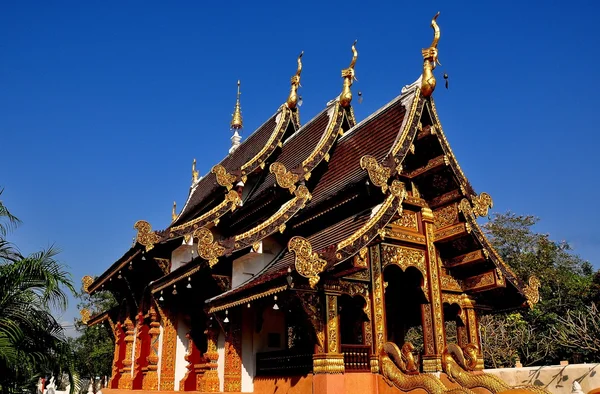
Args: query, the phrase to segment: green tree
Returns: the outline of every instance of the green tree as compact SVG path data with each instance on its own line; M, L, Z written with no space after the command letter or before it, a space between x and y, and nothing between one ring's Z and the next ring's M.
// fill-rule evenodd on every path
M494 341L492 329L482 335L483 347L491 354L502 352L513 354L510 363L508 359L498 360L486 360L492 365L507 366L518 357L524 365L557 363L559 360L571 358L574 354L574 350L565 346L551 333L560 323L560 318L574 311L583 311L592 299L594 293L592 285L593 273L592 266L572 252L568 243L552 241L548 234L536 233L533 228L538 221L536 217L519 215L509 212L494 215L484 228L491 242L507 264L511 267L520 278L526 279L534 275L541 279L540 302L531 310L523 310L516 314L501 314L486 318L490 328L506 330L507 336L505 341Z
M21 392L32 389L40 375L50 374L61 376L65 371L70 378L71 387L75 390L76 382L72 367L72 354L63 329L54 316L53 311L64 311L67 306L67 292L75 292L69 274L55 258L57 251L53 248L26 256L21 255L17 248L6 240L6 235L20 223L18 219L10 213L6 206L0 200L0 391L5 394Z

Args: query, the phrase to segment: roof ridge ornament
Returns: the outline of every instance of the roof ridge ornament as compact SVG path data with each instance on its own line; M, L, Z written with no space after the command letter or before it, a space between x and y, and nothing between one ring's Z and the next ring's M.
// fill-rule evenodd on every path
M230 125L231 129L237 131L243 127L243 121L241 113L240 96L241 94L240 89L241 83L239 79L237 82L237 95L235 107L234 112L232 115L232 119Z
M176 212L176 201L173 202L172 211L172 221L176 221L175 220L177 217L178 216Z
M424 60L423 69L421 91L424 96L427 97L431 96L436 86L436 80L433 71L437 65L441 65L438 58L438 52L437 47L440 37L440 30L436 20L440 13L439 11L432 19L431 26L434 31L434 37L430 47L422 50L422 55Z
M198 182L199 178L199 173L196 169L196 160L194 157L192 165L192 185L196 184Z
M298 88L301 87L300 83L300 79L302 68L302 63L301 59L304 52L302 51L297 59L298 67L297 65L297 70L295 75L291 77L291 84L290 93L286 102L287 107L290 109L295 109L298 104L299 97L297 93Z
M349 107L352 100L352 93L350 88L355 80L357 81L354 68L358 55L356 48L357 40L355 40L351 48L353 53L353 57L350 64L348 68L342 70L342 76L344 79L342 92L340 96L340 103L342 107Z

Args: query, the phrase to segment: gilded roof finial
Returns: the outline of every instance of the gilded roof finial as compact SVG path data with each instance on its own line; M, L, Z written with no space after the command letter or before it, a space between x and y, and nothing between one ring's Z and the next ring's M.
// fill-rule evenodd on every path
M194 157L192 165L192 179L194 185L198 180L199 173L196 169L196 160Z
M342 70L342 76L344 79L343 86L343 90L340 96L340 102L341 106L346 107L350 105L352 98L352 93L350 89L352 85L354 80L356 80L354 67L358 56L358 53L355 46L356 46L357 40L355 40L351 48L353 53L353 57L351 62L348 68Z
M295 75L291 77L291 88L290 93L286 102L289 109L295 109L297 105L298 101L298 97L297 92L298 87L301 87L300 82L300 77L302 69L302 63L301 59L303 55L303 50L298 57L297 62L298 63L297 70Z
M172 218L173 222L177 217L176 208L176 201L173 202L172 213Z
M431 22L431 26L434 31L434 37L430 47L422 50L422 54L424 59L423 68L421 91L425 97L429 97L435 89L436 81L433 71L437 65L441 65L438 58L438 52L437 47L440 36L440 30L437 24L436 20L440 13L439 11L433 18Z
M243 123L242 119L240 101L240 82L238 79L237 86L238 86L237 93L237 98L234 112L232 116L232 120L230 125L233 130L237 131L243 127Z

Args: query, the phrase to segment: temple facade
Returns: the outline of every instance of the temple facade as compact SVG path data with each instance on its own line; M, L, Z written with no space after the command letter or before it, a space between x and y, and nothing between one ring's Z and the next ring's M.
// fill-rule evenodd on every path
M148 222L137 221L135 244L99 277L84 277L84 288L89 294L109 290L119 301L118 307L94 316L82 310L84 323L110 325L115 341L112 375L107 392L118 390L276 393L454 392L497 393L511 388L501 380L482 373L483 363L478 323L481 314L512 308L529 307L538 301L537 278L518 278L495 251L476 220L487 215L493 199L486 193L476 193L458 164L442 128L433 97L440 31L435 17L432 21L434 40L423 52L423 74L382 108L358 122L352 108L352 87L358 55L355 42L349 67L342 70L342 91L311 120L302 124L298 107L302 60L300 55L288 98L255 132L241 140L242 119L239 89L231 126L233 133L230 153L201 178L194 164L188 199L179 214L173 206L173 222L164 230L154 230Z

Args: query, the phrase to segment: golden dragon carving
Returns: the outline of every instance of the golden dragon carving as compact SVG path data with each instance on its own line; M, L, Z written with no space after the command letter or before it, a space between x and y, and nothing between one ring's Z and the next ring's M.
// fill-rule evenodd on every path
M472 394L472 392L463 388L448 389L444 385L441 380L430 374L420 374L412 353L413 346L409 343L405 343L401 351L395 343L391 342L386 342L383 347L380 354L381 370L383 377L390 386L394 386L403 391L408 391L416 389L421 389L430 394L463 394L467 393Z
M477 361L478 349L476 345L472 344L468 344L461 349L457 344L449 344L444 352L442 359L442 366L450 381L455 382L468 389L479 388L483 388L489 390L492 394L496 394L511 389L520 389L539 394L549 394L549 391L543 388L529 385L517 386L511 386L495 375L481 373L476 375L472 372L475 368Z

